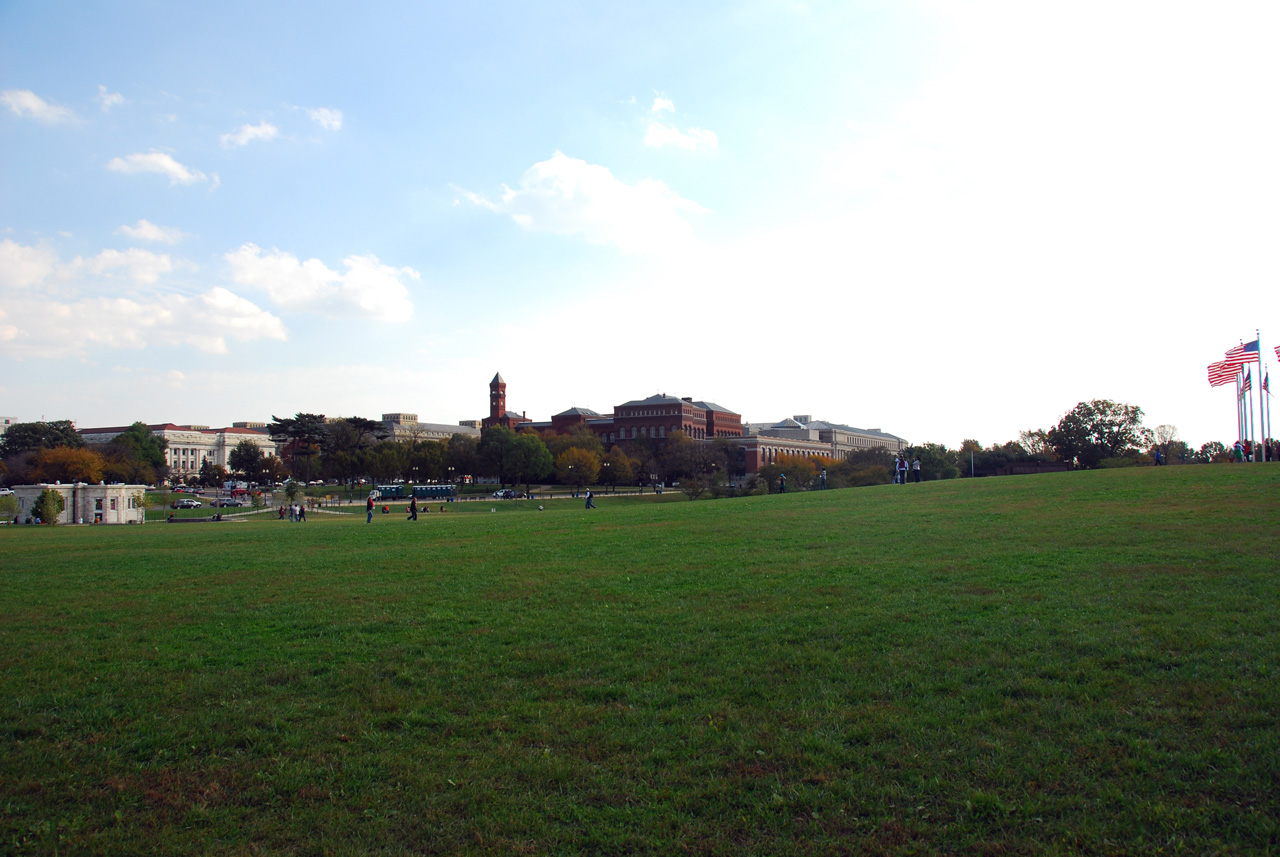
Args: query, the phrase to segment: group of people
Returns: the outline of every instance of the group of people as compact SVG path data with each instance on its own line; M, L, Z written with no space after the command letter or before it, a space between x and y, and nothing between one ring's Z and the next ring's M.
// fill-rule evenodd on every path
M288 507L280 506L278 512L278 519L283 520L287 512L290 522L306 522L306 510L304 505L299 503L291 503Z
M895 460L894 484L905 484L908 480L908 472L912 473L914 482L919 483L921 480L921 462L918 455L912 461L908 462L906 455L903 453L898 453Z

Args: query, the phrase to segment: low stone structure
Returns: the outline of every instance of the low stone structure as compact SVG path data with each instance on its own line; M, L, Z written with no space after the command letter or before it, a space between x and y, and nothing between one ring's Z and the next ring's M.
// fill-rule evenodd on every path
M145 523L144 485L108 484L91 484L79 482L67 484L52 483L12 486L19 505L18 522L24 522L34 514L33 509L43 490L51 489L62 494L65 508L56 521L60 524L83 523L90 524L97 523L106 524Z

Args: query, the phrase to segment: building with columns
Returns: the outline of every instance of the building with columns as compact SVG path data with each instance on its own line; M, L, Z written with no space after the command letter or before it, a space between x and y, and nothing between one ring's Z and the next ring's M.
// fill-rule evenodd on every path
M146 426L150 431L167 442L166 459L171 478L180 478L198 473L205 461L228 468L228 455L242 441L247 440L258 446L266 457L276 456L276 444L264 430L237 426L215 429L199 425L154 424ZM107 444L130 427L78 428L78 433L87 444Z

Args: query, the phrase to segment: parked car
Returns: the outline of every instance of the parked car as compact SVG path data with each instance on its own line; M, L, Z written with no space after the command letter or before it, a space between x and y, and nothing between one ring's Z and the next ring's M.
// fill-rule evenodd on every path
M193 498L181 498L171 504L171 508L175 509L190 508L199 508L203 505L200 501Z

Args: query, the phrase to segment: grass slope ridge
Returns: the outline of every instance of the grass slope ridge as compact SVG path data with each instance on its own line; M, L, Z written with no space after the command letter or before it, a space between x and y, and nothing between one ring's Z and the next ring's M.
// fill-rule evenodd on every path
M0 530L0 840L6 853L333 854L395 853L700 854L1197 852L1256 853L1276 848L1280 757L1279 467L1206 466L1058 474L808 493L715 502L614 505L547 504L546 513L434 515L411 524L398 517L315 516L305 525L259 518L243 524Z

